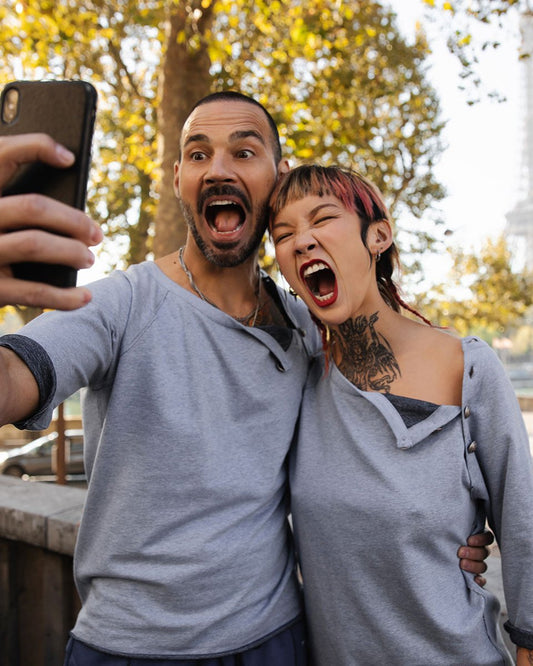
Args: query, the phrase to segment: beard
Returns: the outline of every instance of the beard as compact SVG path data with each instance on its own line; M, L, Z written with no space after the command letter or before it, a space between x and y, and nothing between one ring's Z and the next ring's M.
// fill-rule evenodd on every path
M195 217L192 208L180 200L182 211L188 227L199 249L207 260L217 266L223 268L230 268L240 265L253 255L257 251L261 244L267 225L267 202L256 210L256 214L249 217L255 220L255 228L251 236L244 245L240 245L238 241L232 244L213 241L208 245L199 232L197 227Z

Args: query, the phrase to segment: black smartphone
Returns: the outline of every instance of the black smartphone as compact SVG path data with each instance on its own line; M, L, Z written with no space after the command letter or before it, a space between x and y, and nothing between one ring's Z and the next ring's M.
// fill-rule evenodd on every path
M0 99L0 136L40 132L47 134L73 152L76 157L75 163L67 169L58 168L39 162L23 165L8 184L2 190L1 196L30 193L43 194L83 211L85 204L96 110L97 94L95 89L90 83L82 81L61 80L57 81L17 81L7 84L3 89ZM13 274L16 278L46 283L61 287L76 286L77 272L73 267L33 262L12 264Z

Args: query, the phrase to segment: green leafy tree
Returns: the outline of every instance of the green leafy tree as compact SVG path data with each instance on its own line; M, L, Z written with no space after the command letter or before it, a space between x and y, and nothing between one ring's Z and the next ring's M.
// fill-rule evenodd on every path
M98 131L95 143L95 161L88 204L90 213L103 222L107 235L121 238L127 264L141 261L153 248L153 229L158 199L158 109L162 108L161 97L168 93L170 82L159 71L170 41L170 53L176 67L175 78L180 78L185 70L191 95L202 94L209 88L195 74L195 69L187 59L195 59L188 45L181 42L181 61L174 50L177 31L194 32L199 22L189 16L201 2L177 5L161 2L135 2L131 0L101 0L23 3L7 0L0 9L2 67L0 71L0 80L19 78L86 78L95 84L99 92ZM209 72L209 61L201 68Z
M488 239L477 255L460 250L450 251L453 263L449 278L445 283L437 286L419 296L417 306L434 324L454 329L463 335L476 333L489 341L493 336L505 334L521 323L528 310L533 303L533 275L526 272L517 272L512 270L512 256L503 236L495 240Z
M409 211L418 218L445 194L433 175L433 167L441 152L438 100L425 75L428 46L422 33L409 45L399 34L392 13L377 2L338 3L332 0L236 2L225 0L69 0L59 3L43 0L30 3L5 0L0 9L0 83L15 78L80 77L92 80L100 94L95 159L89 201L90 214L103 221L107 234L117 236L127 264L140 261L152 251L157 257L179 247L185 236L185 227L173 191L172 165L178 156L178 135L190 104L207 92L229 87L245 90L266 104L279 123L287 155L296 161L311 158L350 164L371 177L381 188L394 212ZM430 224L421 234L424 243L431 239L433 230Z
M393 14L378 3L370 2L335 3L314 0L306 3L259 2L250 4L245 15L234 11L236 28L239 35L238 56L222 67L213 57L215 86L220 89L238 81L242 89L258 97L271 111L279 124L287 153L297 161L317 159L325 163L336 162L354 167L372 179L384 193L394 215L408 212L418 218L445 194L433 176L433 168L443 149L439 136L443 126L439 118L439 104L435 92L426 79L426 58L429 48L423 33L418 33L414 44L408 44L398 32Z

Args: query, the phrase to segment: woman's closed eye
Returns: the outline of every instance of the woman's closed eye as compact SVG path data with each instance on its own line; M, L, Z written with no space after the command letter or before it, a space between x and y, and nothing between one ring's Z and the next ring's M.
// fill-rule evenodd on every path
M275 246L276 245L286 240L292 236L292 232L285 232L273 236L273 241Z
M341 216L334 214L330 214L332 215L322 216L312 221L313 226L315 226L337 219Z

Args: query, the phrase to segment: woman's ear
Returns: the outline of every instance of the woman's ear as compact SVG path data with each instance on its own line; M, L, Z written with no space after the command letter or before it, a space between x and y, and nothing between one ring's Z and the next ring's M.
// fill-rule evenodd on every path
M367 234L367 245L372 255L381 254L387 250L392 245L393 237L390 221L383 219L372 223Z

